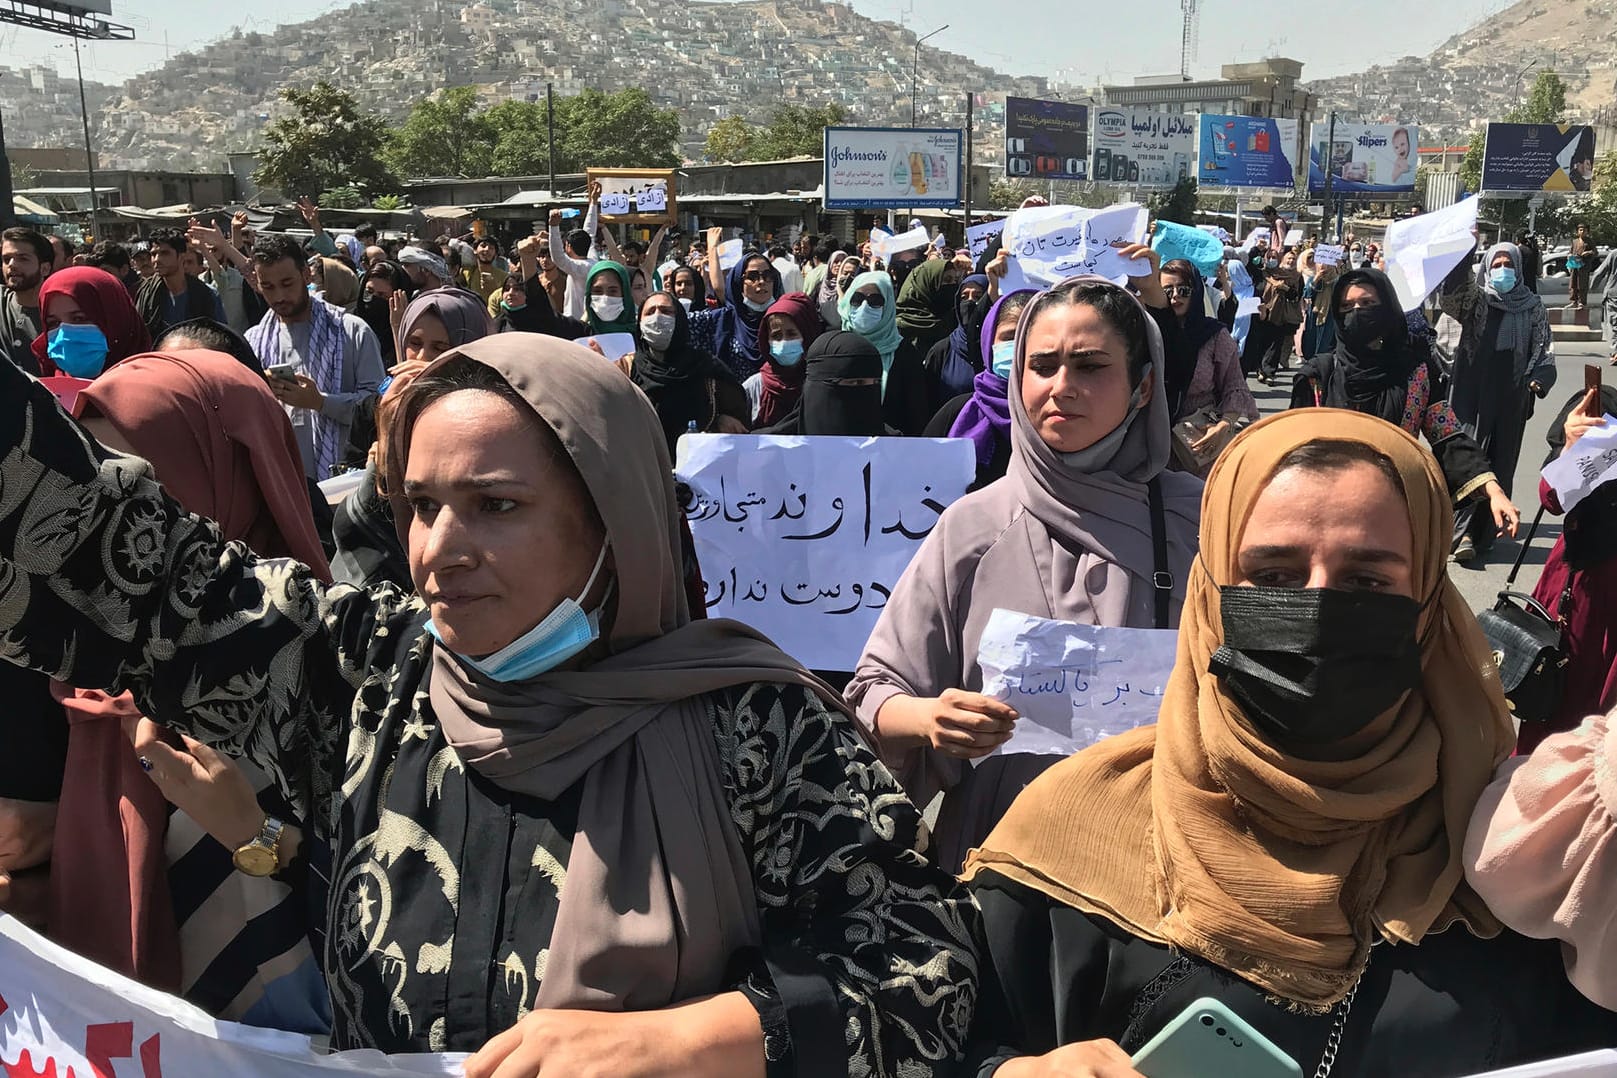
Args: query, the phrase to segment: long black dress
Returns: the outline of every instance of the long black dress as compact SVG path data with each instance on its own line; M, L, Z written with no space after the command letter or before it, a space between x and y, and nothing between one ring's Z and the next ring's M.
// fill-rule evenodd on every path
M983 914L988 952L981 1000L965 1074L986 1078L1008 1057L1043 1054L1066 1044L1109 1037L1132 1055L1196 999L1212 996L1233 1010L1293 1059L1305 1075L1315 1074L1343 1005L1326 1015L1301 1014L1225 970L1139 938L1104 918L1083 913L991 871L982 871L972 885ZM1530 940L1509 931L1485 941L1456 926L1413 945L1376 945L1343 1026L1332 1078L1453 1078L1617 1044L1617 1016L1585 1000L1567 981L1558 943Z

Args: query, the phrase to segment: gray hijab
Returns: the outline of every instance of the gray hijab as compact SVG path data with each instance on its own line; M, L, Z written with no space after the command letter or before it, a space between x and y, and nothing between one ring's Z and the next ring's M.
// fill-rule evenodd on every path
M1492 246L1478 268L1478 284L1486 301L1485 307L1503 311L1495 346L1498 350L1514 352L1517 369L1529 358L1527 354L1532 345L1534 321L1534 314L1543 307L1539 296L1528 287L1523 275L1523 261L1519 248L1514 243L1502 242ZM1517 277L1515 286L1507 292L1500 293L1489 280L1492 263L1500 253L1508 254ZM1486 323L1486 313L1480 317Z
M445 736L462 760L504 789L550 800L582 782L578 823L537 1006L617 1011L659 1008L724 989L726 966L735 951L760 943L760 923L749 863L728 810L707 694L760 681L801 684L839 708L839 696L754 630L733 621L690 621L683 585L679 521L666 438L650 402L615 367L580 345L535 333L491 335L446 353L423 373L462 357L497 371L557 437L594 500L614 555L616 580L606 631L608 655L579 670L546 673L521 683L488 680L435 643L428 690L431 704ZM401 489L409 435L388 439L390 489Z
M402 343L408 339L417 321L425 314L434 314L444 325L451 347L456 347L491 334L493 329L484 300L476 294L460 288L439 288L420 293L407 307L400 323L398 337L400 345L399 356L403 358Z

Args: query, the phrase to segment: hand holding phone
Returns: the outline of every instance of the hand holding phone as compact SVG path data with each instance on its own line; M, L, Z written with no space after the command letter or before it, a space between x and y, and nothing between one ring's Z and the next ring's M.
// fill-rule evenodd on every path
M295 382L298 365L293 363L271 365L265 369L265 377L290 382Z

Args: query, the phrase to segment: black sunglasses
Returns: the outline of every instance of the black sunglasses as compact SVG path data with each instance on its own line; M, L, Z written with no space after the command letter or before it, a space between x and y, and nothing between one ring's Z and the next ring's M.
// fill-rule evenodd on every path
M1195 289L1190 285L1178 285L1168 286L1164 288L1165 294L1171 298L1190 298L1194 293Z
M875 294L869 294L862 292L854 292L849 300L850 310L867 304L873 308L880 309L885 306L885 297L879 293Z
M748 271L743 274L743 280L750 283L764 282L770 279L770 275L764 271Z

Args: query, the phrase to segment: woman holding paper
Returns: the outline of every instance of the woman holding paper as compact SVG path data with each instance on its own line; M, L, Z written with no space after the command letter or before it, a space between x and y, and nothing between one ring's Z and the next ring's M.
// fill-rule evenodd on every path
M332 854L327 968L337 1048L471 1052L470 1078L596 1073L653 1076L941 1072L957 1062L975 997L975 911L964 891L922 859L923 823L824 685L743 625L690 619L679 570L678 515L663 430L642 394L590 351L553 338L504 333L452 350L399 390L387 413L386 487L401 498L415 592L324 585L295 561L263 560L170 500L138 458L106 458L20 370L0 364L0 480L21 494L0 513L1 586L11 604L4 651L81 685L126 688L146 716L261 765Z
M1072 278L1035 298L1023 313L1009 374L1011 464L1005 478L964 497L945 511L893 591L862 656L846 695L912 799L921 806L945 792L936 834L938 863L954 870L1025 784L1057 758L1014 754L982 762L1011 739L1017 717L1011 706L983 695L978 643L995 607L1090 625L1173 628L1195 546L1201 482L1182 473L1166 471L1172 456L1162 341L1155 322L1136 296L1100 278Z
M1156 724L1112 738L1066 759L1034 782L968 861L965 874L983 911L989 955L976 1046L965 1073L1010 1078L1081 1074L1085 1058L1115 1060L1102 1074L1132 1075L1127 1059L1198 999L1211 996L1291 1057L1301 1073L1350 1078L1450 1078L1613 1043L1617 1017L1580 999L1568 983L1554 947L1506 932L1464 880L1463 844L1473 808L1512 744L1511 718L1480 629L1445 571L1451 518L1446 480L1414 438L1370 416L1333 411L1283 414L1248 427L1222 455L1208 479L1198 558L1188 585L1177 660Z
M1543 302L1523 281L1521 252L1513 243L1494 244L1473 275L1464 262L1440 287L1441 308L1461 325L1461 336L1454 357L1450 403L1465 432L1482 448L1499 486L1507 496L1511 493L1526 424L1536 398L1542 399L1554 385L1557 375L1551 331ZM1458 504L1453 557L1462 564L1486 559L1497 533L1495 523L1469 503Z

